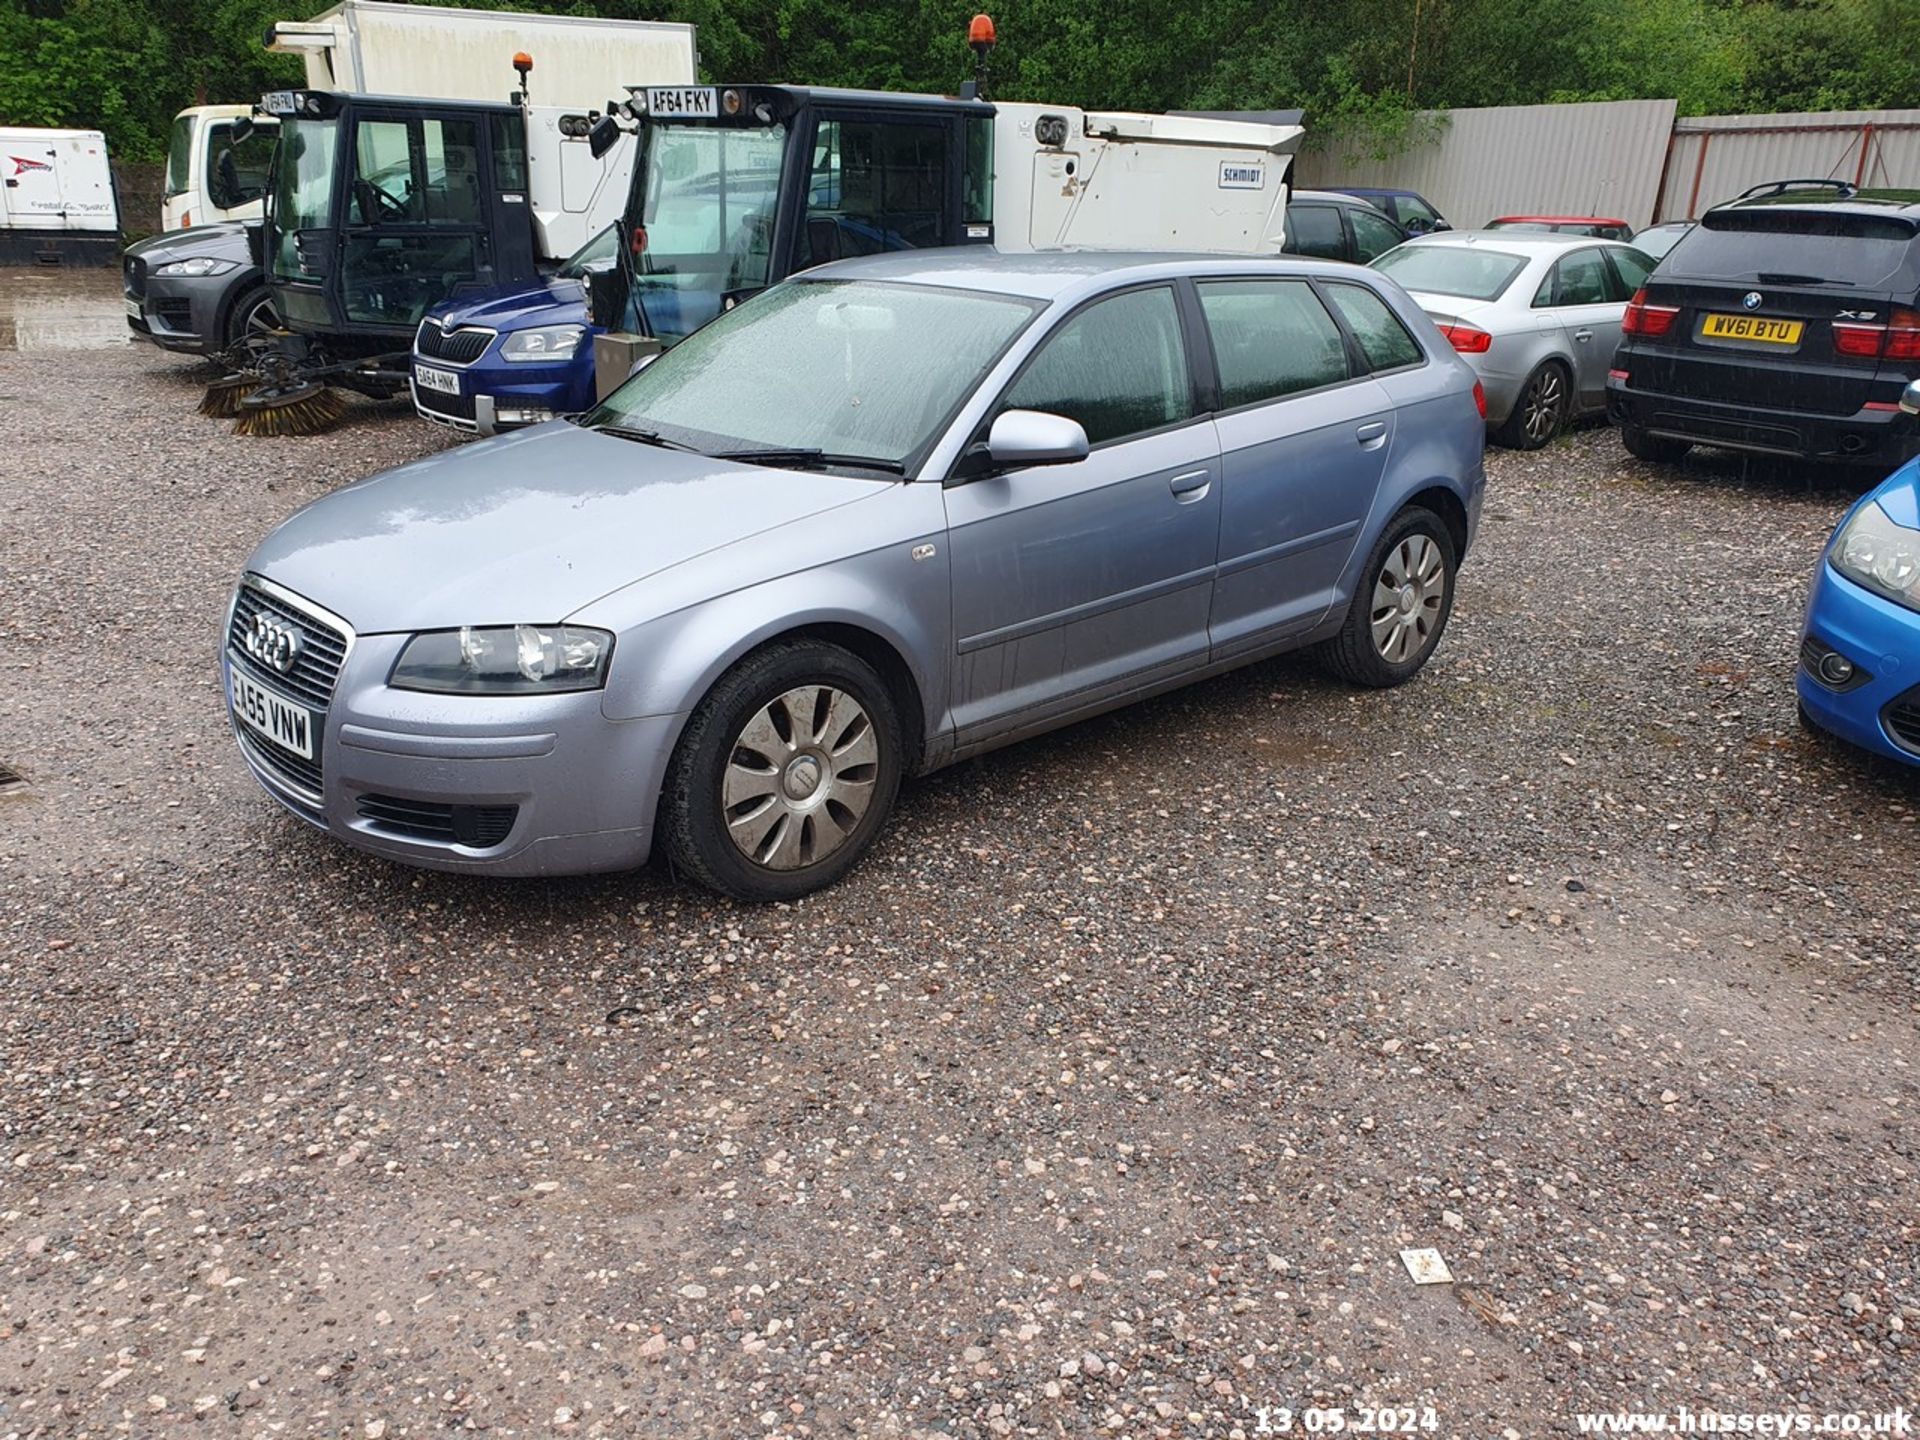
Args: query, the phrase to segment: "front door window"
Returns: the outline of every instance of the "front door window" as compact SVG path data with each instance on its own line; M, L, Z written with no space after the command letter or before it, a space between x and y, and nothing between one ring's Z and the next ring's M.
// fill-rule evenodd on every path
M483 251L484 215L479 127L473 120L412 117L360 120L356 127L341 282L342 306L348 320L386 326L411 326L459 285L477 279L485 260Z
M941 245L949 238L947 170L947 126L938 122L922 124L825 119L817 126L804 222L796 243L796 270L852 256Z

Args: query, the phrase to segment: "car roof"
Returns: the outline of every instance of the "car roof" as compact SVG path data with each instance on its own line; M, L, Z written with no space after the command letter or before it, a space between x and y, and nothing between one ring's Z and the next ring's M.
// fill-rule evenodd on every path
M1066 249L1023 253L1005 253L980 245L895 251L828 263L793 276L793 281L862 280L920 284L1054 302L1113 287L1115 282L1147 282L1197 274L1237 273L1355 279L1363 267L1296 256L1252 256L1241 254L1198 252L1180 253L1130 252Z
M1920 217L1920 189L1892 189L1836 190L1824 196L1819 190L1802 189L1783 190L1777 193L1740 198L1715 208L1720 210L1785 209L1824 213L1846 213L1872 215L1885 215L1892 211L1908 217Z
M1289 202L1304 201L1347 206L1365 206L1370 209L1376 208L1355 192L1295 188L1290 192ZM1388 192L1381 191L1376 193L1383 194Z
M1416 236L1403 243L1407 246L1471 248L1481 246L1491 250L1530 256L1553 255L1596 246L1632 249L1632 243L1593 236L1537 231L1497 230L1456 231Z
M1628 223L1620 218L1598 216L1548 215L1517 214L1498 217L1489 225L1519 222L1564 224L1589 224L1624 226Z

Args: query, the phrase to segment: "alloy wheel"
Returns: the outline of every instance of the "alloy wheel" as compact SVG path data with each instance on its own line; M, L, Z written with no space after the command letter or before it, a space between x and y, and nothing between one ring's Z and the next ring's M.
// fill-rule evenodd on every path
M1523 397L1523 428L1528 439L1537 445L1546 443L1559 428L1566 398L1566 387L1561 371L1549 365L1536 374Z
M1427 535L1416 533L1408 535L1388 553L1376 580L1370 619L1375 648L1382 658L1395 664L1403 663L1421 654L1438 633L1446 591L1446 565L1440 547Z
M816 864L851 839L872 804L879 767L879 745L873 724L864 707L850 692L828 685L808 685L785 691L757 711L736 737L722 779L722 800L726 829L735 846L754 863L777 871Z

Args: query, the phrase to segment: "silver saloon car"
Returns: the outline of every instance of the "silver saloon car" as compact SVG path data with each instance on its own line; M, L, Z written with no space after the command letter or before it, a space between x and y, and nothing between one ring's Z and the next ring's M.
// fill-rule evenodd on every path
M1368 271L1320 262L1050 254L1003 257L983 248L899 253L819 267L763 293L670 349L593 411L443 454L341 489L298 512L258 545L235 591L222 658L234 733L255 777L292 812L351 844L410 864L506 876L633 868L661 849L682 872L741 899L794 898L837 879L881 831L903 778L1280 651L1316 645L1334 671L1363 686L1410 679L1439 643L1482 503L1482 427L1475 377L1398 287Z
M1484 382L1490 438L1503 446L1530 451L1544 446L1575 418L1605 412L1607 375L1619 344L1625 308L1656 262L1629 244L1583 236L1507 230L1420 236L1378 258L1372 267L1402 284Z

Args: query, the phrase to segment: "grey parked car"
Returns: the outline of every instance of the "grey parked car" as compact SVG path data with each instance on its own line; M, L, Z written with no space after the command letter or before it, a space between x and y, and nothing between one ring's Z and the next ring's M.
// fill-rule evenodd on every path
M360 847L421 866L520 875L636 867L662 847L679 869L738 898L795 898L842 875L881 830L902 778L1284 650L1318 644L1335 671L1365 686L1397 685L1417 673L1441 638L1482 502L1482 431L1475 379L1398 287L1363 269L1317 262L1050 254L1014 256L972 249L883 255L812 269L725 314L650 364L596 410L404 466L316 501L267 537L250 558L233 600L222 662L236 735L257 778L295 813Z
M1544 446L1576 417L1605 412L1607 375L1619 342L1626 305L1654 267L1654 260L1628 244L1585 236L1506 230L1421 236L1379 258L1373 265L1407 289L1484 381L1491 438L1506 447L1531 450Z
M279 323L255 249L261 228L258 222L224 222L158 234L127 247L123 256L123 288L129 327L166 349L178 352L211 355L278 331Z

